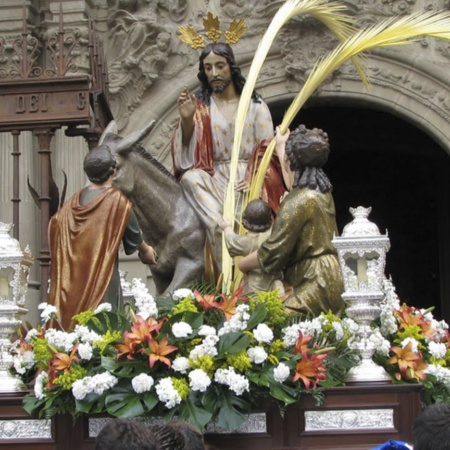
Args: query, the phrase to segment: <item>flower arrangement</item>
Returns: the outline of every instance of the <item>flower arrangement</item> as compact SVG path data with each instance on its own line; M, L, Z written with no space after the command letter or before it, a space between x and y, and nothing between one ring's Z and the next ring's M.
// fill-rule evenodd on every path
M155 300L141 281L135 279L132 283L136 309L113 312L108 304L103 304L95 311L83 312L74 317L78 324L69 332L47 327L48 320L56 318L53 306L42 304L42 326L28 330L18 346L15 368L25 381L34 380L34 393L25 398L24 407L29 413L47 417L67 412L76 417L83 414L107 414L118 417L152 416L168 420L173 417L191 422L202 428L212 422L218 427L229 430L239 429L253 405L265 398L274 400L282 410L288 405L296 402L303 392L312 392L319 401L324 389L344 383L345 375L355 362L355 353L344 344L350 335L344 321L331 315L323 315L313 320L295 323L284 311L277 292L260 292L245 298L239 289L229 296L182 289L174 292L172 300Z
M253 407L265 399L275 402L282 411L305 393L311 393L320 403L327 388L344 385L347 371L357 363L357 353L354 349L358 326L352 319L335 317L332 313L305 320L286 315L277 292L260 292L244 297L240 289L229 295L185 289L176 290L171 299L154 299L140 280L132 281L132 290L135 300L135 307L113 312L108 304L103 304L94 311L85 311L74 317L78 324L69 332L47 327L48 321L55 318L55 308L42 303L42 325L27 331L17 346L15 368L25 382L34 381L34 393L24 397L24 408L31 414L48 417L68 412L75 417L85 414L106 414L123 418L146 416L169 420L174 417L191 422L201 428L210 423L227 430L238 430ZM430 313L400 304L392 284L386 279L387 296L382 306L382 313L372 336L378 349L373 358L390 373L394 382L419 382L424 384L427 402L450 400L449 340L447 323L435 321Z
M378 330L375 336L377 351L373 358L386 369L394 382L419 382L423 384L424 390L424 399L426 403L443 402L450 402L450 337L448 324L444 321L437 321L430 310L419 309L405 304L401 304L391 281L386 279L384 285L386 297L383 303L380 318L377 322Z

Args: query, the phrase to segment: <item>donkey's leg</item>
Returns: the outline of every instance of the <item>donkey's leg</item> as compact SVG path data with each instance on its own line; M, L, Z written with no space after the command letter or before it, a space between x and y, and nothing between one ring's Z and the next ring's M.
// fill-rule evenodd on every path
M204 259L201 257L195 260L187 257L180 257L177 261L173 278L170 284L165 291L164 294L171 294L177 289L190 287L194 283L199 283L203 281L204 277Z

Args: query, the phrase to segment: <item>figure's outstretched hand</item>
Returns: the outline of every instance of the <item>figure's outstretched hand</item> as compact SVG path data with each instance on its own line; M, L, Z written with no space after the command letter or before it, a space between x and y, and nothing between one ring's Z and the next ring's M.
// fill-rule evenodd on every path
M140 247L139 250L139 256L141 260L144 264L156 264L157 260L157 254L153 247L143 242Z
M238 192L242 192L243 193L248 192L249 188L250 190L250 185L248 181L244 179L239 181L238 181L235 186L235 190Z
M280 150L282 150L284 155L284 150L285 146L290 134L290 130L288 128L284 134L281 133L280 126L276 126L276 149L278 154Z
M219 228L223 231L224 231L228 228L231 228L231 224L227 219L223 218L221 218L220 220L219 218L218 224Z
M177 103L180 116L182 120L192 120L196 110L196 103L195 98L190 92L186 85L178 97Z

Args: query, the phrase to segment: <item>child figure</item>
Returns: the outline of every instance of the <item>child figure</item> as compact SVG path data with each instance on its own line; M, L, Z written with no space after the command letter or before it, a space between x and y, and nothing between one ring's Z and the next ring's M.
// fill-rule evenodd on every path
M242 235L236 234L227 220L223 219L219 222L219 226L224 233L227 249L231 257L241 256L245 256L257 250L260 246L271 234L272 214L270 207L265 201L257 199L249 202L243 213L242 220L243 226L248 232ZM284 293L283 283L281 281L281 272L279 275L267 274L258 268L248 272L247 276L244 280L244 293L247 294L257 291L271 291L278 288L280 294Z

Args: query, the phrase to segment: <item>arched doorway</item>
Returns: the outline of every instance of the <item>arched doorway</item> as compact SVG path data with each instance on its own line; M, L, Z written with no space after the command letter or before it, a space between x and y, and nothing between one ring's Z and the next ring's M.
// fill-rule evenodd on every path
M300 122L309 127L318 127L326 130L330 138L331 152L326 171L332 181L337 212L337 219L340 232L351 219L349 207L372 206L371 220L376 223L383 235L387 228L392 247L387 255L386 274L392 278L401 301L413 306L427 308L433 305L435 317L448 320L446 291L443 286L442 274L449 271L448 262L449 256L444 244L446 237L450 205L445 193L450 165L450 156L427 135L409 123L386 112L347 106L316 106L302 109L293 127ZM275 124L280 123L284 108L273 104L272 112Z

